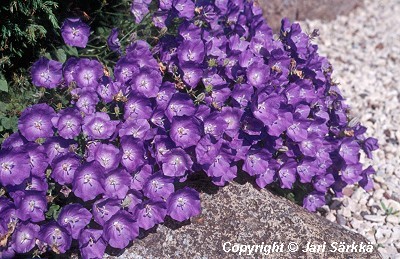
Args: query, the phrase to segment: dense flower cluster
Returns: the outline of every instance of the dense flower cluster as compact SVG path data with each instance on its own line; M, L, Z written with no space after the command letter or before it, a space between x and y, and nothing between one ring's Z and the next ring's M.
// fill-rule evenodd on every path
M153 24L160 29L171 28L177 23L177 35L165 34L154 47L140 40L131 43L124 52L118 38L119 30L113 29L107 42L110 49L121 56L114 67L113 76L109 76L98 60L83 58L70 58L63 64L43 57L32 66L32 81L36 86L45 88L68 87L72 97L69 107L56 110L44 103L34 105L21 113L18 130L3 143L0 153L0 183L7 193L0 198L0 257L11 257L16 253L27 253L35 247L43 252L65 253L76 239L83 258L101 258L107 245L116 248L124 248L143 231L163 222L167 216L178 221L184 221L200 213L199 193L190 187L181 187L189 175L204 172L216 186L222 186L235 178L240 170L252 176L260 189L272 183L278 183L283 188L291 189L296 184L307 186L310 192L303 201L304 207L312 211L325 204L325 196L328 190L339 196L346 185L357 183L368 190L373 185L369 176L375 172L371 166L365 169L359 161L361 149L371 158L371 151L377 149L376 139L363 137L367 129L347 116L348 109L338 88L331 80L332 69L327 59L318 55L317 48L299 26L283 19L280 35L276 38L262 17L261 10L253 3L246 0L202 0L195 3L191 0L160 0L158 8L153 14ZM73 46L85 47L91 30L78 19L67 19L62 28L62 35L66 43ZM56 196L48 190L57 190L67 200L55 220L45 220L45 213ZM131 9L137 24L149 13L150 0L134 0Z

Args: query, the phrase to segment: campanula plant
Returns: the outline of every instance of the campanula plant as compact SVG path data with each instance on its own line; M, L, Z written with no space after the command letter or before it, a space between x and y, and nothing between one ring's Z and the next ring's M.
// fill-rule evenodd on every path
M326 203L325 197L329 193L340 197L346 185L357 184L368 190L372 187L371 175L376 171L371 167L364 168L360 161L361 152L372 158L371 152L378 148L376 139L365 137L366 128L348 116L349 108L331 77L332 67L326 58L319 56L316 46L298 24L283 20L280 34L275 37L262 16L261 9L252 1L208 0L197 1L187 0L134 0L131 6L132 23L140 25L144 21L150 21L150 30L160 37L142 37L138 35L124 35L115 27L105 42L110 50L109 65L114 64L111 70L104 63L107 58L94 59L85 54L78 57L69 57L63 64L43 57L33 64L31 69L32 83L50 93L63 91L69 99L68 104L38 103L24 110L19 119L18 131L5 140L0 151L0 182L3 192L0 198L0 255L5 258L26 253L42 254L51 253L62 254L77 246L83 258L101 258L108 246L122 250L141 233L163 223L167 217L182 223L201 213L199 192L189 186L190 177L197 174L205 174L215 186L224 186L237 177L239 171L248 174L261 189L274 184L288 190L302 187L307 193L301 205L312 212ZM66 44L84 50L90 40L91 28L78 18L68 18L61 27L61 34Z

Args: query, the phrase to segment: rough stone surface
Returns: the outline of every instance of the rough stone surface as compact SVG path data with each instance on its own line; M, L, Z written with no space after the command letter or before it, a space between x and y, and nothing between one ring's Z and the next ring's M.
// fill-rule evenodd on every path
M265 190L259 191L248 183L241 185L237 183L233 183L213 194L202 193L202 213L199 217L193 218L191 223L180 227L171 223L159 226L157 230L149 234L142 239L134 241L132 245L119 258L244 258L237 254L224 252L222 245L226 242L252 245L257 244L285 244L284 252L267 255L257 254L245 258L348 258L381 258L376 250L371 254L337 253L328 252L316 254L300 252L291 253L286 249L290 241L298 244L300 248L304 249L308 241L318 244L337 242L343 242L347 244L364 242L364 245L368 241L360 235L347 230L315 214L309 212L282 197L278 197Z
M283 17L287 17L292 21L296 20L313 19L321 19L330 20L336 18L337 15L343 15L348 13L358 6L361 6L362 1L356 0L258 0L258 2L263 9L265 18L266 18L269 24L275 31L279 30L280 22Z

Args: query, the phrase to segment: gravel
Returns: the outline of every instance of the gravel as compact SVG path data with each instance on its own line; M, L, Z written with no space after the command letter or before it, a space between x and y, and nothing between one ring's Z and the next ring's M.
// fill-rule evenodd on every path
M400 144L400 76L400 0L364 0L364 6L357 9L347 16L340 16L335 20L329 22L317 20L301 22L302 28L310 32L314 29L319 29L320 37L316 40L321 54L328 57L335 70L333 76L339 84L343 94L352 108L353 115L359 117L362 124L368 128L367 135L378 139L380 146L380 150L375 152L373 162L362 156L362 161L367 165L372 164L377 171L374 190L367 192L356 186L348 187L343 198L335 199L326 216L330 221L335 221L361 234L374 243L384 258L400 258Z

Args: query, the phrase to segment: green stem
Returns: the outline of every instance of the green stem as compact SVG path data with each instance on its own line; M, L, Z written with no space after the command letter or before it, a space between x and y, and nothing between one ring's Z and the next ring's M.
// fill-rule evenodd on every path
M120 42L122 42L129 36L137 29L137 26L133 26L135 27L133 28L126 34L121 38Z
M96 46L87 44L87 48L88 47L96 49L102 49L106 47L105 45L101 46Z

